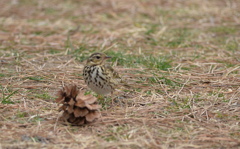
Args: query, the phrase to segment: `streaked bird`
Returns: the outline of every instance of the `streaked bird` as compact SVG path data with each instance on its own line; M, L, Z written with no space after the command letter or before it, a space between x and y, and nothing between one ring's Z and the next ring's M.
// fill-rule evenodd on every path
M85 82L88 86L89 88L95 92L100 95L105 95L113 92L118 85L118 84L122 82L121 78L117 72L110 66L105 64L106 60L112 58L103 53L93 53L88 59L85 66L83 70L83 74Z

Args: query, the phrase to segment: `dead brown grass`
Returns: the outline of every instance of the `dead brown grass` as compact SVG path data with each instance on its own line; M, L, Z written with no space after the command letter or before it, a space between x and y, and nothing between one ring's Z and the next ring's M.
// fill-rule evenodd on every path
M115 0L64 1L54 0L50 1L2 0L0 14L0 80L2 88L0 92L0 134L0 148L154 148L240 148L240 129L239 125L240 105L239 48L240 39L239 22L240 6L237 0L186 1L166 0L147 1L143 0ZM107 102L101 113L101 118L95 123L80 127L61 124L58 120L60 115L57 110L59 106L54 101L56 92L65 84L76 84L80 87L86 88L81 75L84 64L84 56L94 51L122 53L124 61L128 61L129 55L137 56L143 59L150 54L160 58L166 56L171 62L172 67L167 70L161 70L142 64L132 63L130 68L119 60L114 63L116 69L132 84L133 88L128 91L119 91L116 99L112 102ZM7 104L2 100L15 91L18 91L6 100L14 104ZM69 36L69 31L77 28L80 27Z

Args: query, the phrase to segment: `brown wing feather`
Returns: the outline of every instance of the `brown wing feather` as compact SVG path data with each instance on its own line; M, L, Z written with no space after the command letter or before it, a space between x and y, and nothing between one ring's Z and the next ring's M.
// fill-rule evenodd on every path
M122 80L122 77L118 74L120 73L118 73L109 65L105 65L106 72L110 77L111 75L111 80L109 81L115 84L115 85L119 85L120 84L122 86L130 88L128 87L130 87L126 82Z
M122 80L119 74L109 65L105 65L106 72L110 77L111 75L110 79L111 78L110 82L111 82L117 85L117 84L121 83Z

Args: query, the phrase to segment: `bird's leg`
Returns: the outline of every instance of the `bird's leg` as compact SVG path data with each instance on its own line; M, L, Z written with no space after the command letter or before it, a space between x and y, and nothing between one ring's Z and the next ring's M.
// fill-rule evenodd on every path
M106 109L107 109L111 107L111 105L109 105L109 98L105 97L107 96L99 95L98 93L97 98L99 102L105 110Z
M99 94L97 95L97 99L102 100L104 100L104 96Z

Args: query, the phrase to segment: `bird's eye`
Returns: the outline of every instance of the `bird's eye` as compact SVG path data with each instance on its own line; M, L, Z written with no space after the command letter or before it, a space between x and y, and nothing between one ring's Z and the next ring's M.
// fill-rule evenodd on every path
M100 56L96 56L97 59L100 59Z

